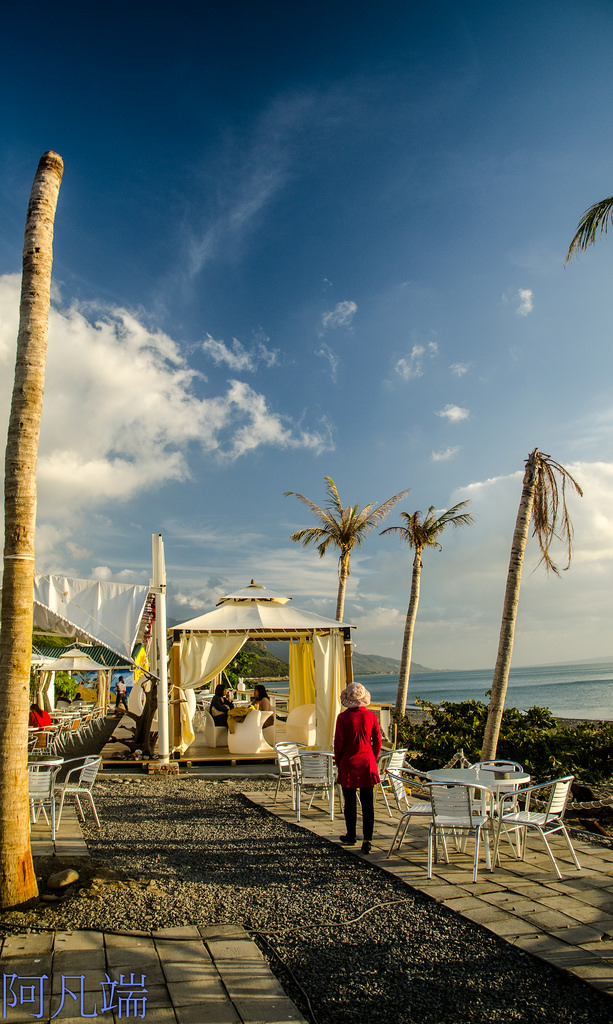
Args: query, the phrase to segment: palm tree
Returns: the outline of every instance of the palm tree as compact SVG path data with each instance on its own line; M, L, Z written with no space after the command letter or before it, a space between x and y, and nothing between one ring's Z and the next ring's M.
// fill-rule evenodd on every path
M558 568L549 554L554 537L566 545L567 569L571 562L573 529L566 503L566 487L569 483L579 495L583 494L582 489L565 468L535 448L527 458L521 496L511 548L498 649L482 751L482 759L490 759L495 757L507 689L512 653L523 564L530 523L533 522L533 533L537 538L541 554L539 564L544 563L547 570L559 575Z
M302 529L291 535L291 540L307 546L312 543L316 545L321 558L331 545L339 551L338 570L339 582L336 612L336 621L342 621L343 615L347 580L350 574L350 556L354 547L360 547L364 538L378 525L383 521L397 502L408 493L404 490L377 507L372 502L361 509L358 505L343 507L335 484L331 477L325 476L328 503L322 508L300 493L291 491L285 492L286 496L295 495L303 504L307 506L321 525Z
M54 220L63 167L61 157L48 151L40 160L31 192L26 221L17 354L5 460L5 534L0 643L0 907L11 907L23 903L38 894L30 849L27 753L30 668L32 641L34 554L36 502L36 469L45 374Z
M405 623L396 705L396 714L405 715L410 673L413 639L420 594L421 573L423 565L421 556L424 549L430 547L443 549L437 538L450 523L455 528L473 523L475 518L470 512L464 511L470 505L470 501L462 501L437 517L435 506L430 506L424 519L420 511L416 511L412 514L400 512L404 525L386 528L381 534L396 533L415 550L413 565L409 603Z
M609 218L613 222L613 196L592 205L583 215L578 225L577 230L570 244L565 262L568 263L570 259L580 251L585 251L591 245L595 243L597 235L607 234Z

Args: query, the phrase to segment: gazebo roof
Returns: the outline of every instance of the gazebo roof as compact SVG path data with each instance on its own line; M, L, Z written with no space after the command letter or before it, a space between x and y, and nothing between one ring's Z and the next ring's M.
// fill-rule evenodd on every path
M215 609L172 627L174 633L186 632L209 633L245 633L265 636L269 639L316 632L323 633L353 628L352 624L340 622L294 606L287 607L291 598L274 594L252 581L250 585L234 593L221 598Z

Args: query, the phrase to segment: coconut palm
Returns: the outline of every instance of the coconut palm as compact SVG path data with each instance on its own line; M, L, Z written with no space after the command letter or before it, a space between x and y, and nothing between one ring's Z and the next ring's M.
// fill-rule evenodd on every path
M583 215L578 225L577 230L570 244L565 263L580 251L584 251L591 245L595 243L597 235L607 234L609 218L613 224L613 196L592 205Z
M48 151L40 160L32 188L26 219L19 326L15 372L5 460L5 534L0 643L0 907L15 906L38 894L30 849L27 751L30 669L32 642L34 553L36 502L36 469L45 375L54 218L63 168L61 157Z
M346 586L350 571L350 556L354 547L360 547L365 537L384 520L397 502L407 494L406 490L397 494L379 506L371 503L362 508L358 505L343 507L335 484L331 477L325 476L328 503L322 508L300 493L291 491L285 492L286 496L295 495L313 514L321 525L302 529L292 534L290 539L303 545L315 544L321 558L331 546L339 551L338 568L339 582L336 611L336 619L342 622L344 607Z
M404 512L399 513L404 525L388 527L381 534L396 533L415 550L413 565L409 603L405 623L396 705L396 713L403 716L406 709L414 631L420 595L421 573L423 565L421 555L425 548L431 547L443 549L437 538L449 524L456 528L474 523L474 516L466 510L471 501L463 501L437 516L435 506L430 506L424 519L420 510L411 514Z
M541 556L538 564L544 563L547 570L559 575L559 569L550 556L550 547L554 539L562 540L566 548L567 569L571 562L573 529L566 503L566 488L568 483L581 497L582 489L565 468L535 448L527 458L521 496L511 548L497 657L493 680L481 759L491 759L495 757L507 689L512 653L523 564L530 523L539 545Z

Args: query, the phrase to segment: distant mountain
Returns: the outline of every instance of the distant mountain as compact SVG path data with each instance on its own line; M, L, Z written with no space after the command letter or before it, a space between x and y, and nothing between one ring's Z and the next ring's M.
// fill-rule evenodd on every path
M397 674L400 666L399 660L376 655L370 655L353 652L353 666L355 675ZM289 641L270 641L265 644L267 650L287 666L284 674L288 673L289 649ZM410 671L417 674L433 670L412 662Z

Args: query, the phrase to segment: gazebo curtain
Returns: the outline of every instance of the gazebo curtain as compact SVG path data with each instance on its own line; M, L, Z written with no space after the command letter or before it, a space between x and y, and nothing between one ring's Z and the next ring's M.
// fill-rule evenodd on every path
M299 706L316 703L315 686L315 671L312 645L304 637L300 637L298 642L290 642L289 649L289 700L288 707L290 711Z
M248 634L193 634L187 633L180 636L181 689L202 687L216 676L231 662L248 638Z
M341 709L340 694L346 683L343 642L340 633L313 636L313 649L316 685L316 743L319 748L333 745L336 718Z

